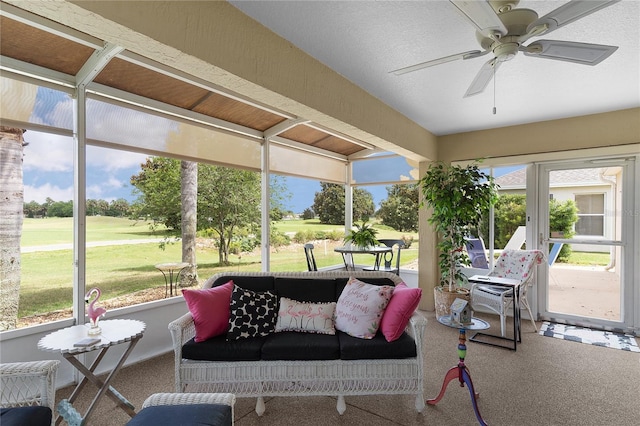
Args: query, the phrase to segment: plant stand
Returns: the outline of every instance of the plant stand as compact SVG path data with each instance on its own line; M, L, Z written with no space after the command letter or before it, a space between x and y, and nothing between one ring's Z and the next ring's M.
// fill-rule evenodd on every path
M454 379L458 379L461 387L466 383L470 394L471 400L475 414L480 425L487 426L480 413L477 403L477 398L480 396L475 391L469 371L464 362L466 355L466 332L465 328L459 328L459 338L458 351L459 361L458 365L453 367L446 373L442 387L437 397L433 399L429 399L425 402L430 405L435 405L443 398L448 384Z

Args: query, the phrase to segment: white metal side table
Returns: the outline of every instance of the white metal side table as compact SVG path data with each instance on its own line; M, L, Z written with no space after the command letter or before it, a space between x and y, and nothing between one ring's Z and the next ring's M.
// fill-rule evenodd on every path
M53 332L42 338L37 345L40 350L51 352L60 352L66 360L74 366L84 377L78 384L68 399L63 400L56 406L59 414L56 420L56 425L64 419L69 425L80 426L87 424L92 413L97 403L105 394L115 401L118 406L131 417L135 416L135 410L133 405L110 385L118 372L137 343L143 336L146 325L143 321L125 319L101 320L100 325L102 331L100 335L88 336L89 325L76 325ZM97 377L94 372L110 347L128 342L128 346L113 369L104 381ZM98 388L98 392L83 417L72 404L85 386L89 381ZM78 354L101 350L89 368L77 359ZM88 337L99 339L94 345L78 347L74 345Z

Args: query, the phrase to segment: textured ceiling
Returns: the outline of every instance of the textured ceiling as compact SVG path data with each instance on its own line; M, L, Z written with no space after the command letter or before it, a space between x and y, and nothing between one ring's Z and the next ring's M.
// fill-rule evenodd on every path
M234 6L431 132L440 135L590 114L636 107L640 107L640 0L624 0L544 36L531 39L526 44L539 39L564 40L620 46L612 56L594 67L525 56L520 52L513 60L503 64L496 76L495 93L496 114L491 113L495 102L493 81L482 94L468 98L462 97L478 71L490 56L463 61L456 61L401 76L392 75L389 71L440 57L480 48L476 40L474 28L446 1L230 1ZM567 2L561 1L521 1L518 7L534 9L540 17Z

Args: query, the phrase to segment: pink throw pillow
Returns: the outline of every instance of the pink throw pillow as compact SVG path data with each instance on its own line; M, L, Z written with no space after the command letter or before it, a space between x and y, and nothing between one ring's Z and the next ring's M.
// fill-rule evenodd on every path
M226 333L229 325L231 296L234 284L232 280L222 285L212 288L193 290L186 289L182 291L188 307L194 320L195 330L194 342L201 342L213 337Z
M396 340L402 335L413 313L417 307L421 299L422 291L420 288L409 288L404 282L396 285L390 301L385 311L381 320L380 329L388 343Z
M376 334L379 328L381 317L391 298L393 290L393 286L385 285L381 286L369 284L352 277L347 283L338 300L335 312L335 328L352 336L365 339L372 339Z

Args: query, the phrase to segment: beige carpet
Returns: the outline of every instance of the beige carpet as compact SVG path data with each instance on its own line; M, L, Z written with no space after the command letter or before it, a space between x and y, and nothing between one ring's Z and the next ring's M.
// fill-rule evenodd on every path
M640 425L640 354L544 337L535 333L529 321L523 325L523 341L516 352L469 342L466 362L476 389L480 393L479 407L484 420L491 425L619 425ZM236 426L259 425L299 426L312 425L477 425L467 387L460 387L457 381L452 381L443 399L435 406L427 406L422 414L415 412L413 396L376 396L346 397L347 411L341 416L337 413L335 397L279 397L266 399L266 413L260 418L255 413L255 398L238 398L235 409ZM146 397L155 392L173 392L173 353L123 369L114 381L114 386L139 408ZM428 320L425 349L425 399L433 398L439 393L446 370L457 364L457 330L436 323L433 313L423 312ZM104 397L89 424L97 426L125 425L129 418L109 399ZM76 402L82 413L95 394L93 388L88 385L83 396ZM492 331L500 330L498 316L482 316L492 322ZM57 391L57 399L68 397L72 388Z

